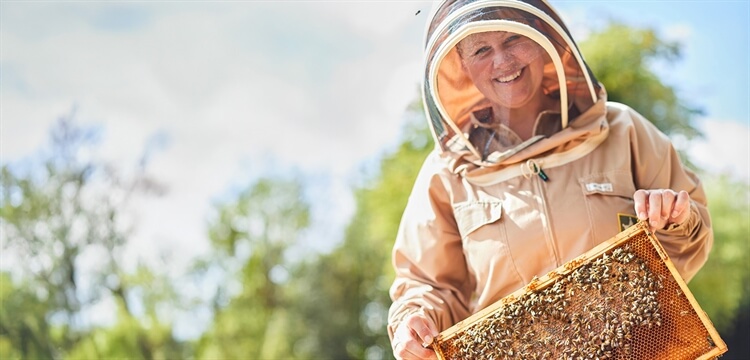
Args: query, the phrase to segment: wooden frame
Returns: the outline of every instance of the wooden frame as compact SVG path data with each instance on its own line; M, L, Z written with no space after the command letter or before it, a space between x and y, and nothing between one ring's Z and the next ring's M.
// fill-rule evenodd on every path
M709 341L714 347L696 359L708 359L716 357L727 351L726 345L714 327L712 323L700 306L656 237L649 229L647 223L640 222L595 247L589 251L541 277L533 279L529 284L440 333L434 340L431 345L441 360L448 360L442 350L441 344L450 340L465 329L481 322L496 312L517 301L526 294L547 288L577 269L601 257L614 249L625 245L632 239L639 236L646 235L653 249L645 249L656 251L661 262L665 265L671 278L661 275L666 281L674 281L679 287L678 294L685 297L694 312L690 312L691 316L695 315L699 318L700 322L710 338Z

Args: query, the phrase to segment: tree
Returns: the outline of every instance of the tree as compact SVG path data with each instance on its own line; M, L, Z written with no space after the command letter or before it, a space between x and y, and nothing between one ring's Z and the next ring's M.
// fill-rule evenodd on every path
M390 304L388 289L393 279L393 271L390 264L391 247L410 191L421 163L433 145L419 103L415 102L410 108L408 114L411 121L407 124L406 137L396 150L381 159L377 172L367 177L362 185L355 190L357 208L351 222L347 227L343 243L329 254L323 255L302 265L295 273L299 286L294 291L298 300L294 310L307 333L301 340L298 355L303 358L346 359L377 359L391 357L391 349L385 327L387 312Z
M667 134L684 136L689 140L701 134L693 125L693 121L703 111L679 97L675 88L665 83L652 69L653 65L660 62L672 65L681 58L681 47L680 43L665 41L651 28L633 28L618 22L612 22L602 30L594 33L580 44L580 48L597 79L607 90L608 100L627 104L651 121L661 130Z
M714 244L709 259L706 264L688 285L701 306L721 334L729 334L737 329L733 328L734 320L741 311L750 312L750 264L747 260L748 252L748 239L750 235L750 210L747 205L750 201L750 188L747 183L733 179L726 175L704 176L714 235Z
M287 310L290 305L285 292L291 265L286 259L285 254L309 225L309 205L303 198L302 181L277 178L262 178L240 193L236 200L216 205L218 217L210 224L209 236L215 252L199 262L195 269L200 274L218 273L219 280L213 301L214 322L209 330L199 341L196 354L197 358L260 359L289 358L292 352L293 339L286 336L288 320Z
M0 273L0 316L0 359L51 358L55 355L54 343L50 338L51 333L44 315L51 312L49 303L33 293L28 286L16 286L9 273Z
M131 312L135 300L131 291L139 285L128 280L129 275L122 266L122 252L132 228L121 218L132 196L160 193L162 187L145 175L145 159L133 177L125 178L112 166L93 157L98 132L94 129L78 126L71 115L58 120L51 130L51 148L34 160L3 165L0 212L3 250L28 261L18 261L12 271L14 281L3 285L2 334L4 343L9 343L13 353L23 358L63 358L72 352L92 356L131 356L136 353L149 360L164 350L166 357L177 347L170 334L161 344L172 344L165 350L150 339L144 327ZM96 326L85 319L95 304L109 298L118 302L123 315L120 319L135 324L128 329L135 340L131 346L117 353L81 352L80 346L87 341Z

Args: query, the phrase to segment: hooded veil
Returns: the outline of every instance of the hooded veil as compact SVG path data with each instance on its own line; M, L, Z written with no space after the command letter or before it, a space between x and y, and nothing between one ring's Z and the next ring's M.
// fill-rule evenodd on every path
M524 160L516 154L529 147L539 147L539 143L551 138L570 126L578 116L591 108L600 98L603 91L587 66L564 24L544 0L444 0L432 10L425 37L425 70L422 90L423 102L438 149L477 167L499 167ZM540 90L543 105L535 116L531 137L522 139L509 129L509 124L514 121L512 112L497 104L496 100L482 92L466 70L466 63L485 56L481 44L463 52L461 45L482 34L495 34L505 39L501 46L505 57L493 65L491 87L498 89L509 86L532 73L530 61L542 64ZM503 90L495 90L501 96Z

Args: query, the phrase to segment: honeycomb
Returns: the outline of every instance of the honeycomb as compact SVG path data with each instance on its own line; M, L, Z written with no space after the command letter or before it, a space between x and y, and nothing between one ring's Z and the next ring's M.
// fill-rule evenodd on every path
M528 285L439 334L431 345L440 359L700 359L715 358L727 351L726 346L676 270L658 241L645 223L639 223L541 278L534 278Z

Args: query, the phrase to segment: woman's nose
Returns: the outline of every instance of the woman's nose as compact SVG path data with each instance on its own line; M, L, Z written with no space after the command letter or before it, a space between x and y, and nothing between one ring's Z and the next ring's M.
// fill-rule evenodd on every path
M501 69L507 67L512 63L513 57L508 51L500 50L496 50L493 55L493 67L496 69Z

